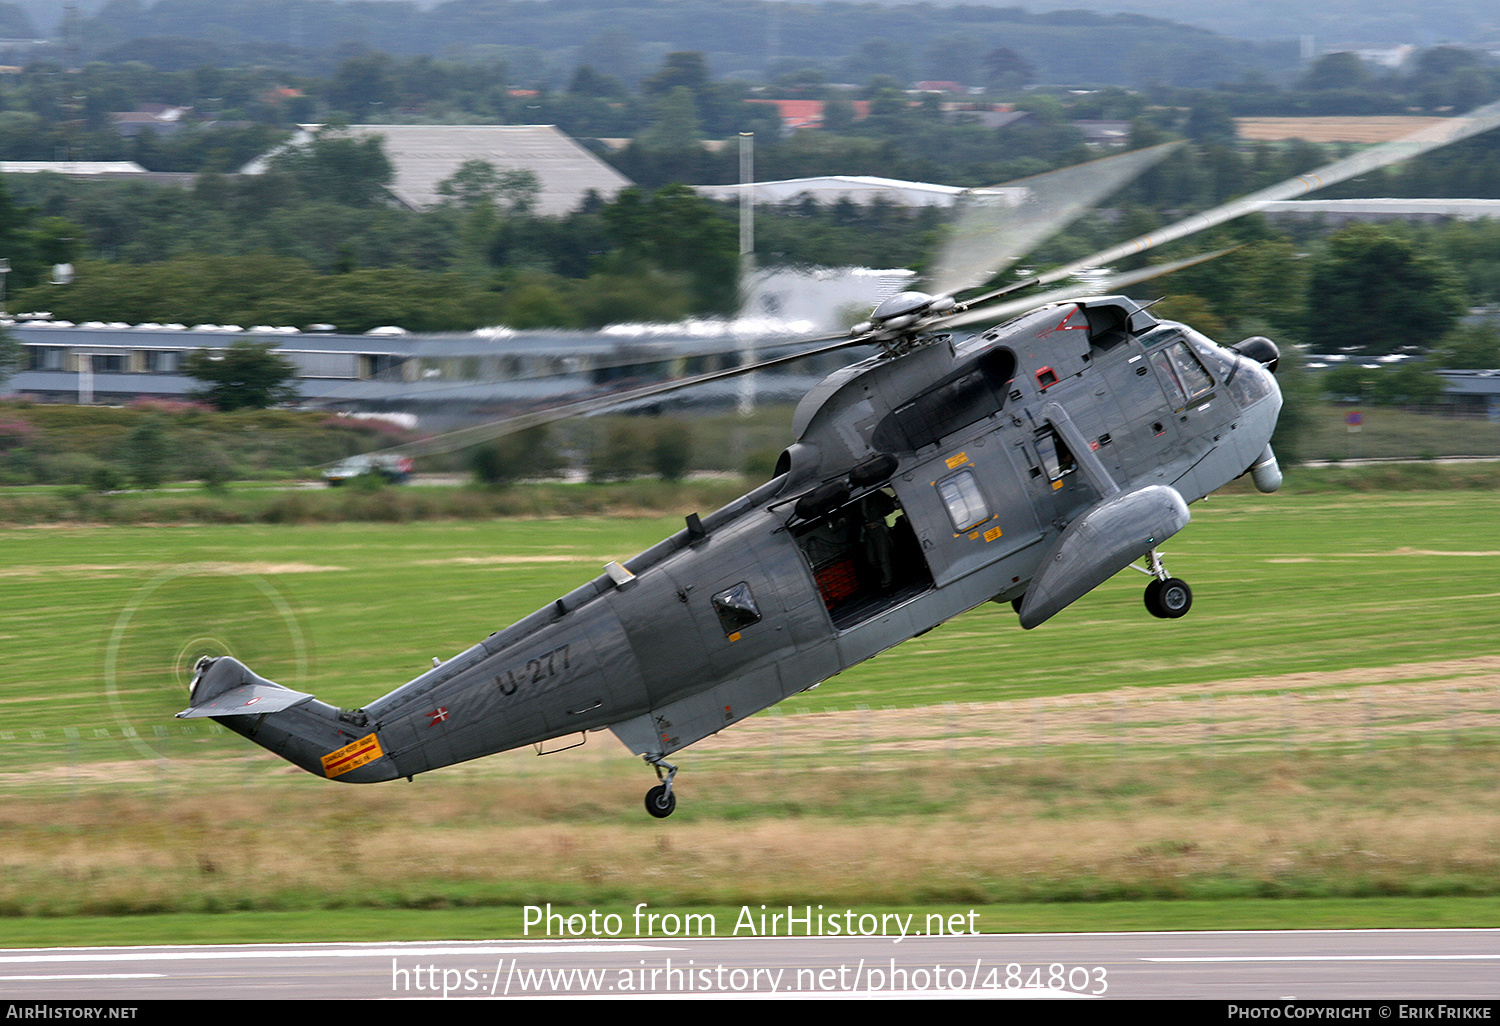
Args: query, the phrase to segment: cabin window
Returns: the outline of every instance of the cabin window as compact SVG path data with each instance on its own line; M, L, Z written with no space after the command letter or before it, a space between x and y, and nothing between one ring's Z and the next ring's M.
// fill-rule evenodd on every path
M966 530L989 519L991 514L972 471L965 470L938 483L936 487L944 503L956 532Z
M726 636L734 637L743 629L760 621L761 615L747 582L740 582L732 587L713 596L712 603Z

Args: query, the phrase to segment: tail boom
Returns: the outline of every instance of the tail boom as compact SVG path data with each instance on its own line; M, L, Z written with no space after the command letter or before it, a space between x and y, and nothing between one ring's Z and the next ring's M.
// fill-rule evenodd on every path
M370 725L363 714L334 707L305 694L257 676L238 660L226 657L200 659L190 689L190 706L177 714L178 718L209 718L313 774L325 778L358 783L389 780L403 775L382 747L378 727Z

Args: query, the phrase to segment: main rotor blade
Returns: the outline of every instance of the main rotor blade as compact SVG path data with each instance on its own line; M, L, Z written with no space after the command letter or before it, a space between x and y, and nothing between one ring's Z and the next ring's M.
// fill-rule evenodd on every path
M810 344L828 342L830 338L838 338L833 343L740 367L708 372L587 399L454 431L385 449L373 454L414 457L450 452L565 419L586 415L708 383L723 380L852 347L872 344L871 336L831 336L808 340Z
M1070 276L1085 268L1102 266L1259 210L1272 203L1291 199L1484 132L1500 125L1500 100L1472 112L1377 146L1150 233L1039 276L1039 284L1049 284Z
M931 274L930 287L934 294L949 295L981 285L1028 254L1032 248L1075 220L1080 214L1143 173L1182 144L1173 142L1103 158L985 189L968 191L959 200L957 216Z
M934 327L944 328L989 321L1003 321L1048 304L1064 302L1086 295L1106 294L1201 263L1216 259L1239 247L1230 247L1219 251L1191 256L1169 263L1153 265L1133 271L1112 274L1088 286L1071 286L1038 295L1032 295L986 306L975 306L935 322Z

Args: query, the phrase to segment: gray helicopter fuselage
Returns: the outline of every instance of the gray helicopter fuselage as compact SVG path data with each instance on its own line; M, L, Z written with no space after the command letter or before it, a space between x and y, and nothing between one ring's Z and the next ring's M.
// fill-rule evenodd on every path
M987 601L1017 602L1023 626L1034 626L1186 524L1185 506L1246 472L1267 449L1282 399L1264 367L1179 325L1157 321L1129 299L1107 298L1045 308L955 345L943 337L900 356L874 357L833 374L804 399L793 422L797 436L772 481L491 637L359 710L336 710L301 695L302 705L266 716L224 715L219 721L319 775L353 783L409 776L454 763L608 727L632 750L655 761ZM1111 527L1108 546L1081 529L1093 517ZM1034 580L1046 598L1027 597Z

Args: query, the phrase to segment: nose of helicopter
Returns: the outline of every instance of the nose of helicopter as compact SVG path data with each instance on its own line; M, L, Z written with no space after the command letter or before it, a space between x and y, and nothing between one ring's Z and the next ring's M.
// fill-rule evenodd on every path
M1264 425L1265 446L1250 467L1250 476L1258 491L1268 493L1278 490L1283 480L1282 472L1269 440L1274 431L1281 406L1281 391L1274 377L1279 360L1279 350L1275 343L1261 336L1253 336L1232 347L1234 351L1252 363L1244 369L1247 373L1259 377L1261 384L1255 388L1264 390L1263 400L1255 405L1268 410L1269 415Z

